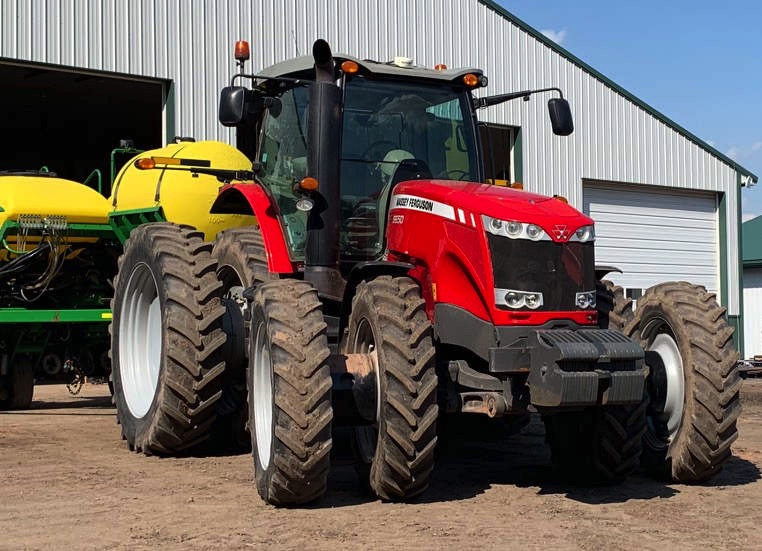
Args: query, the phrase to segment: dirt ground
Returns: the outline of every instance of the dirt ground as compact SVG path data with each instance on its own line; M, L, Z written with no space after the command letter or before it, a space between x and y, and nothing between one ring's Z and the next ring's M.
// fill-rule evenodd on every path
M552 477L541 423L535 420L516 437L484 439L446 433L440 440L441 451L431 488L420 501L410 504L384 504L359 493L351 463L340 457L334 461L328 494L316 504L302 509L276 509L261 502L252 483L252 463L248 454L163 459L132 454L121 440L106 385L86 385L81 395L72 398L62 385L37 386L31 411L0 413L0 549L217 549L259 548L298 549L477 549L762 549L762 378L745 381L742 396L744 407L733 457L721 474L705 486L664 485L637 474L618 486L602 488L568 487Z

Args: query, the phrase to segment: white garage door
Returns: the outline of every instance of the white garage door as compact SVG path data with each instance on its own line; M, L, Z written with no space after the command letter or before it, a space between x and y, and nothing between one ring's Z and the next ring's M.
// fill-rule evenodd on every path
M638 292L663 281L682 280L703 285L710 291L717 292L719 288L718 208L716 195L685 190L675 191L646 186L623 184L594 184L587 182L583 188L584 211L596 221L596 264L614 265L623 270L624 274L613 274L609 277L616 283L634 291L631 296L638 297Z
M762 355L762 268L747 268L743 270L744 332L744 354L746 358L751 358L757 355Z

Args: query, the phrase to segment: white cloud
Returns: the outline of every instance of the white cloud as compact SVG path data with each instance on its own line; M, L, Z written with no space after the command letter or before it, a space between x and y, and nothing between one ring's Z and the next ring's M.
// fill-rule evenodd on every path
M563 29L558 31L550 29L546 29L539 31L548 38L560 45L563 43L567 35L567 30Z
M758 141L748 145L730 147L726 152L727 156L739 162L752 157L757 157L760 152L762 152L762 141Z
M746 222L759 216L761 216L759 214L749 213L743 213L742 216L742 222Z

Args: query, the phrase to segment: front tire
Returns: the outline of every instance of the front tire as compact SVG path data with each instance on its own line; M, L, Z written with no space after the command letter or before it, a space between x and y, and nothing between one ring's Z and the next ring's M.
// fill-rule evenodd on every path
M733 328L725 320L725 309L718 305L714 295L707 292L705 288L685 282L669 282L650 288L639 301L635 317L627 328L628 335L639 341L647 353L646 359L651 369L647 383L649 401L647 431L644 438L643 465L651 474L678 482L702 482L717 474L731 454L731 445L737 436L736 421L741 410L739 392L742 381L736 366L738 355L732 343Z
M310 284L302 281L284 279L262 284L257 288L252 305L251 346L248 374L249 423L257 489L260 496L268 503L281 506L301 504L315 500L325 493L330 462L332 409L331 402L332 380L327 362L330 352L327 341L326 329L317 292Z
M192 447L207 439L215 417L216 404L221 395L221 381L224 370L223 351L225 336L222 330L223 308L220 301L221 287L215 276L216 263L210 258L211 245L203 242L203 234L188 227L168 223L145 224L133 230L120 259L112 308L112 378L117 416L130 449L147 454L171 455Z
M352 303L347 344L347 353L371 354L376 368L375 400L376 424L372 427L359 427L355 429L355 447L359 455L360 471L368 474L371 490L381 499L391 501L408 500L420 494L428 487L429 479L434 467L434 453L437 439L436 428L438 413L436 394L438 382L434 366L435 354L431 327L418 284L409 277L382 276L360 284Z

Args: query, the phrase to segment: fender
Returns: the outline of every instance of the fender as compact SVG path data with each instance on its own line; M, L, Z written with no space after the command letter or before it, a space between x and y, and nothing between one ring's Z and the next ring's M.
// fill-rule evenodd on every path
M360 262L352 268L348 276L340 309L340 320L339 335L343 335L344 328L347 326L352 304L352 300L355 294L357 286L364 280L368 280L381 275L390 275L394 277L406 276L410 276L417 280L413 273L416 267L414 264L408 262L391 260L379 260L375 261Z
M285 238L275 210L269 197L260 185L249 183L236 183L223 186L210 209L211 214L240 214L255 215L263 237L267 258L269 271L273 273L294 273L298 271L296 265L291 260Z
M601 280L607 275L611 273L624 273L620 268L614 266L602 265L595 265L595 276L596 280Z

